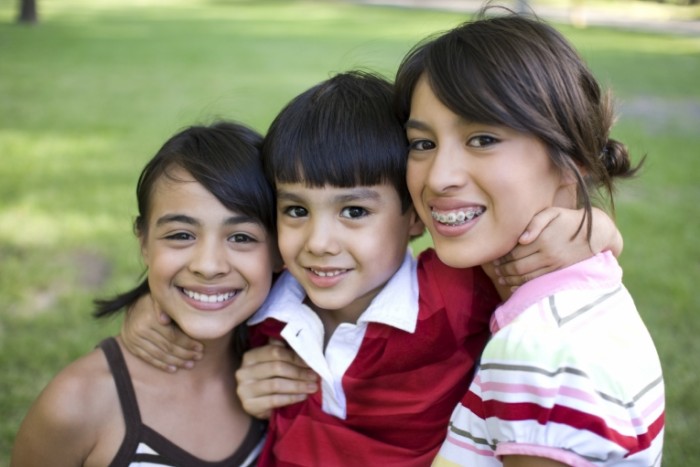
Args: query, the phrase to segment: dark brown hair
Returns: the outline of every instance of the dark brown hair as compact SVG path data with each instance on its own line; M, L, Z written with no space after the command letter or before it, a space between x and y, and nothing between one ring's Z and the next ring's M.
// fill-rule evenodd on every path
M562 170L572 172L577 180L579 205L585 208L586 214L579 229L587 218L587 230L590 237L592 197L591 188L608 200L614 214L612 177L628 177L634 175L640 166L632 167L627 149L623 144L608 137L615 118L610 93L603 92L589 69L574 48L557 30L536 18L508 12L504 15L488 17L486 8L475 19L420 43L409 52L400 65L395 82L397 111L404 122L408 120L412 94L418 80L425 74L434 93L443 104L458 115L470 121L504 126L536 136L546 144L551 160Z

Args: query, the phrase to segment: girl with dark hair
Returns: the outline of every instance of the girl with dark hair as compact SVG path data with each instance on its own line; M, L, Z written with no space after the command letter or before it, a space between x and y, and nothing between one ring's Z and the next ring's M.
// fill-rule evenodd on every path
M246 414L236 396L236 383L233 375L247 346L245 320L257 310L269 293L278 256L276 245L274 192L265 178L260 157L261 135L241 125L222 121L211 126L191 126L169 139L142 171L137 188L138 214L134 226L146 268L146 279L136 288L112 299L97 301L96 315L103 316L128 307L149 294L155 305L166 312L181 331L206 345L207 353L192 372L165 373L143 362L124 347L119 338L107 338L97 349L66 367L52 380L32 406L19 430L13 451L12 466L98 466L155 465L204 467L254 465L265 437L266 425Z
M614 117L608 93L604 93L580 57L558 31L540 21L516 15L481 17L418 45L401 63L396 80L399 108L406 123L409 150L407 181L416 210L431 234L439 258L451 266L461 268L480 265L493 280L503 301L490 318L493 335L485 349L471 387L455 410L436 464L473 466L660 465L664 430L664 385L659 359L651 338L621 280L622 272L614 256L607 252L525 283L515 291L499 285L492 262L510 250L534 214L548 207L585 208L581 226L590 236L592 199L612 200L613 178L632 176L635 172L625 146L609 137Z

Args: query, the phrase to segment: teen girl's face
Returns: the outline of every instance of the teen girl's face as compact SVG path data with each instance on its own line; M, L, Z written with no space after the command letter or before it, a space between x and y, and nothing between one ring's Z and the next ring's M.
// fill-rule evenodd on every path
M370 186L310 188L303 183L277 183L278 241L284 264L304 288L313 307L335 322L355 322L386 283L399 268L405 256L410 236L422 233L423 227L412 209L401 213L401 202L395 188L389 183Z
M421 77L412 96L410 117L406 127L410 147L407 174L407 181L416 210L430 232L437 252L442 261L453 267L467 267L486 264L508 253L516 244L519 237L535 214L548 206L571 206L571 183L565 181L548 157L545 145L535 137L508 128L467 121L447 108L434 94L426 78Z
M186 171L178 168L168 171L174 177L162 176L154 185L151 196L148 227L141 240L143 258L148 268L148 279L152 297L190 337L202 340L216 339L224 336L254 313L267 296L271 286L274 256L274 242L264 227L255 220L227 209Z

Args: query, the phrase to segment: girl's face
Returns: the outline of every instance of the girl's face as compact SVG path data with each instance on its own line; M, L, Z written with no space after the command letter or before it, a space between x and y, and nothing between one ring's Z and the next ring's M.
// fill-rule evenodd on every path
M442 261L453 267L467 267L486 264L506 254L516 245L518 238L536 213L550 206L575 207L575 186L561 175L548 156L545 145L534 136L518 132L508 128L467 121L443 105L434 94L426 78L422 77L417 84L412 97L410 118L406 126L410 148L407 173L408 186L418 213L430 232L437 252Z
M183 169L177 168L169 171L173 178L162 176L156 181L152 190L147 228L140 238L143 257L148 269L148 279L152 297L188 335L196 339L209 340L225 336L258 309L270 291L275 255L274 240L262 225L254 219L229 210Z

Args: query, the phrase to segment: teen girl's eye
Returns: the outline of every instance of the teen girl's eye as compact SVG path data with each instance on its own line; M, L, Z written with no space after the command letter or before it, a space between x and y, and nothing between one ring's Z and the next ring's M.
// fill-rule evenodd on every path
M431 141L426 139L416 139L409 142L409 150L416 151L424 151L431 150L435 148L435 144Z
M484 148L490 146L499 142L500 140L492 136L483 134L481 135L473 136L467 141L467 145L471 147L478 148Z
M350 206L342 209L340 216L346 218L354 219L363 217L368 215L368 210L362 207L356 206Z
M308 215L308 211L304 208L300 206L289 206L284 208L283 213L288 216L293 218L297 218L304 217Z
M258 241L252 236L248 234L244 233L235 233L229 237L230 240L235 243L250 243Z

